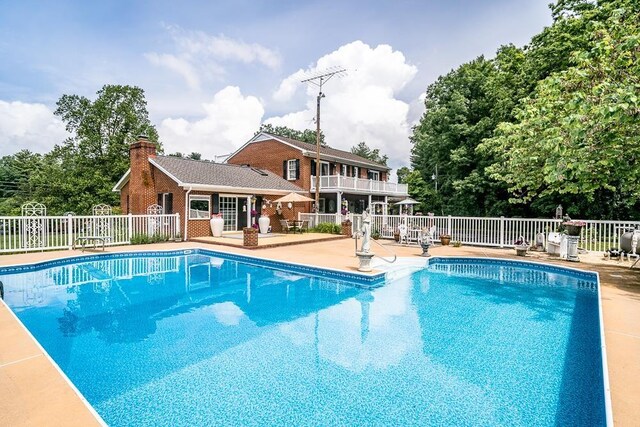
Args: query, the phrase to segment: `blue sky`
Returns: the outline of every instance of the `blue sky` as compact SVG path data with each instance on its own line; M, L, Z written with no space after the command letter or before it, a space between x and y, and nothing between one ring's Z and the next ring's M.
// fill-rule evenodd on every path
M522 46L551 22L546 0L448 1L180 1L48 1L0 1L0 156L25 148L44 153L66 137L62 125L52 113L61 94L78 94L92 98L103 84L131 84L145 89L151 118L167 151L199 151L207 158L233 151L248 139L263 121L299 128L313 127L315 90L299 82L307 74L333 66L347 67L347 77L328 82L323 101L323 129L330 145L347 150L362 140L390 155L392 168L408 164L410 128L424 111L420 99L429 84L440 75L481 54L491 57L501 44L510 43Z

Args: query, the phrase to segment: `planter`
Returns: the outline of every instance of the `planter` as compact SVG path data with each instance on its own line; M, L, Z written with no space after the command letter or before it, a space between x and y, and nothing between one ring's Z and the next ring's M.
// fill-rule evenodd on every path
M261 216L258 220L258 222L260 233L265 234L267 233L269 228L270 222L270 218L267 216Z
M351 236L352 234L352 225L351 221L347 220L348 221L343 221L341 224L341 234L347 236Z
M393 237L395 241L395 242L399 242L400 238L400 235L398 231L395 231Z
M526 255L528 248L527 246L515 246L516 254L518 256L526 256Z
M430 246L430 242L428 241L421 241L420 244L421 247L423 252L422 252L421 256L425 257L429 257L431 256L428 252Z
M572 236L580 236L581 232L582 226L570 225L565 225L565 229L567 233L567 235Z
M447 246L450 244L451 238L450 236L440 236L440 241L443 246Z
M224 226L224 219L221 217L215 217L210 219L210 224L213 237L221 237Z

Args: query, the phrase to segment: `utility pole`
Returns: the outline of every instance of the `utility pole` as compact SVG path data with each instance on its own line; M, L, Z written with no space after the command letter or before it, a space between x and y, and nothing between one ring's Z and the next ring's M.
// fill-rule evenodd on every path
M316 128L316 165L315 188L315 210L317 213L319 208L320 180L321 169L320 158L320 107L321 99L325 96L322 90L323 84L336 75L341 75L347 71L341 67L303 80L300 82L305 83L310 83L318 87L319 91L317 97Z

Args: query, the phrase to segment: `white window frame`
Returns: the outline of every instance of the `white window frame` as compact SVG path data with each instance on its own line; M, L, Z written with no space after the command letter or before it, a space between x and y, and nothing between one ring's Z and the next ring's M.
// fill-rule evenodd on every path
M291 160L287 160L287 180L295 180L297 179L296 172L296 159L289 159Z
M380 179L380 172L378 171L373 170L369 170L369 172L371 175L371 180L379 181Z
M328 176L330 173L330 163L325 161L321 161L320 164L320 176ZM326 174L323 174L322 172L324 168L325 164L326 166Z
M167 199L170 193L162 193L162 202L163 214L168 214L167 209Z
M355 166L352 166L352 177L359 178L359 167Z
M340 175L344 176L348 176L347 175L348 166L346 164L342 164L341 171L342 169L342 174Z
M211 204L211 197L206 195L189 195L189 220L210 220ZM207 214L203 217L193 217L192 214L191 202L193 201L206 201L208 205Z

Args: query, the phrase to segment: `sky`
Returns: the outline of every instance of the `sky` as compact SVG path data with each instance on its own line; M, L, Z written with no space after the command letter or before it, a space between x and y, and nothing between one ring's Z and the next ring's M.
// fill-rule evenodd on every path
M248 141L263 122L300 129L315 129L317 87L300 80L343 67L346 72L329 80L322 89L321 126L326 141L331 147L348 150L362 141L388 155L390 168L409 166L411 129L424 113L424 92L438 77L482 54L491 59L500 45L511 43L521 47L552 21L546 0L526 0L266 1L255 0L217 1L38 1L0 0L0 156L26 149L44 154L68 137L62 122L53 114L57 100L64 94L76 94L92 99L104 84L136 85L145 91L150 119L157 129L165 152L200 152L205 160L231 153Z

